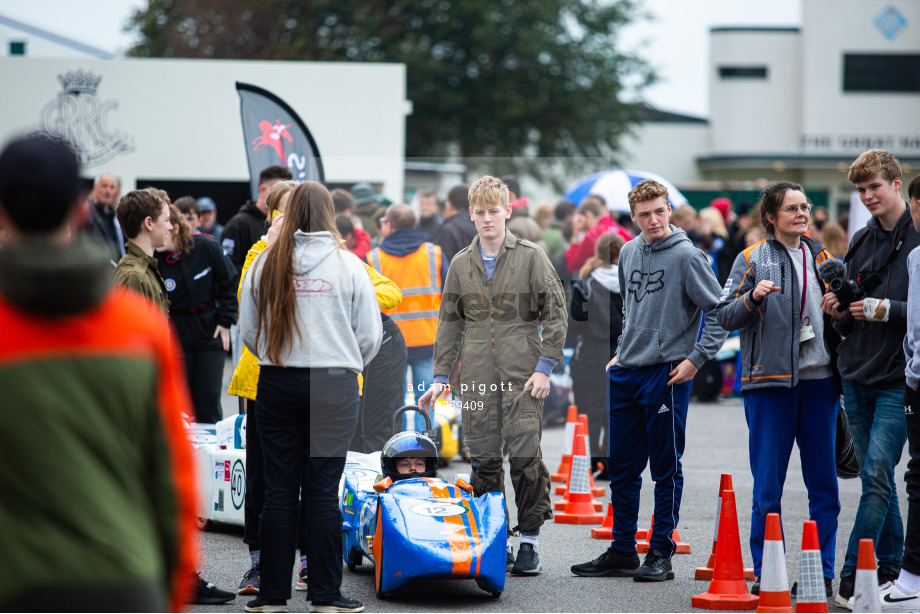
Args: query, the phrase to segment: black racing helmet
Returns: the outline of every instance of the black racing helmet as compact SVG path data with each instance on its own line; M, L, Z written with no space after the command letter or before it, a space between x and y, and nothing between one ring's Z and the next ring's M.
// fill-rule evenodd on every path
M413 431L404 431L395 435L384 445L381 455L381 472L395 482L402 479L422 477L436 477L439 465L437 448L432 440L421 433ZM399 474L396 467L398 459L406 457L420 457L425 459L426 471L422 473Z

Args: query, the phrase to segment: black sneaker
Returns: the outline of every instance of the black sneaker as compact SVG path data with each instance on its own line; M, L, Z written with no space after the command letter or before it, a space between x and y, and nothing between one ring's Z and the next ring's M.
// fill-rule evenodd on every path
M249 569L244 576L240 584L237 592L241 595L255 595L259 593L260 585L260 566L256 566Z
M543 572L542 564L540 563L538 554L530 543L522 543L519 547L518 554L510 575L537 575Z
M571 573L578 576L593 577L632 577L639 567L639 558L637 553L633 552L629 554L620 553L611 546L595 560L585 563L571 566Z
M353 612L362 612L365 606L359 601L341 596L337 599L332 601L313 601L309 612L342 612L346 613Z
M829 598L833 596L833 590L832 586L833 580L832 578L824 577L824 581L826 590L826 596ZM797 597L797 581L795 581L792 586L790 592L791 596L793 599ZM758 584L758 592L759 590L759 582Z
M194 603L200 605L214 605L223 604L233 600L237 596L233 592L221 590L214 585L198 576L198 583Z
M634 573L633 577L634 581L641 582L657 582L674 579L675 576L672 570L671 562L656 548L651 548L648 552L642 566Z
M878 570L878 585L881 586L887 583L896 581L900 574L900 570L899 569L892 571L888 571Z
M835 603L840 607L847 609L851 609L848 602L854 593L855 575L849 575L847 576L841 576L838 589L838 593L835 598Z
M289 612L287 605L286 600L269 600L258 597L246 604L245 611L250 612L281 613Z
M761 577L757 576L755 580L750 589L750 593L754 595L759 595L760 591Z
M512 546L508 545L506 552L506 573L511 571L515 564L515 558L513 552Z

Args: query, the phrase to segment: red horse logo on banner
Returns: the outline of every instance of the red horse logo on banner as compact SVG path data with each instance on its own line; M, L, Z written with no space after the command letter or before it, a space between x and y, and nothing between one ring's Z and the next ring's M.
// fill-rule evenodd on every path
M274 125L268 121L264 120L259 123L259 127L262 132L260 136L254 139L252 143L253 147L253 151L258 151L267 146L273 148L279 156L283 164L285 159L282 137L293 144L293 138L287 129L291 124L281 124L280 120L276 119Z

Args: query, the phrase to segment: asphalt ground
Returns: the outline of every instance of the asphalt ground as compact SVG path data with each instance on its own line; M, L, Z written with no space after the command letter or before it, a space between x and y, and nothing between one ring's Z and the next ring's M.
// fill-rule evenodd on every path
M678 530L683 541L691 545L691 554L676 554L672 560L676 580L659 583L637 583L628 578L582 578L571 575L569 566L595 558L608 547L609 541L591 539L589 526L546 523L541 531L539 552L545 573L535 577L507 577L505 592L495 599L478 589L473 580L421 581L381 602L375 596L372 564L366 562L354 572L343 569L342 594L362 601L369 612L681 612L700 611L690 606L692 596L708 591L708 582L693 580L695 568L706 564L712 547L717 495L721 473L731 473L736 495L741 548L745 566L752 564L748 542L752 485L747 453L747 429L740 399L729 399L711 403L691 402L688 418L686 451L683 458L684 488ZM202 536L203 576L223 589L235 589L250 565L247 547L242 542L242 527L219 525ZM807 494L802 478L798 450L793 448L783 498L786 562L790 586L796 578L803 522L808 519ZM836 549L836 572L841 569L860 494L859 480L839 480L841 508ZM559 465L562 446L563 427L551 427L544 430L542 447L546 464L552 473ZM643 476L639 526L647 527L653 508L653 484L647 469ZM224 606L193 606L194 612L241 612L251 596L240 596ZM906 449L896 473L902 514L906 519L907 501L903 480L907 457ZM288 603L291 612L309 612L304 593L294 591ZM440 473L451 481L456 473L469 472L469 464L453 462ZM225 398L225 414L236 413L236 398ZM829 611L842 611L829 601ZM509 479L506 493L513 493ZM514 526L515 509L510 510ZM517 550L517 538L511 541Z

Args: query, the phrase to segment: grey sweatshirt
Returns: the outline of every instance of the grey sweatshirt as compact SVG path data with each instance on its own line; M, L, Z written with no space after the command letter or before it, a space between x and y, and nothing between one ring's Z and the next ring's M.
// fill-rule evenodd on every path
M689 360L699 367L715 356L727 336L716 320L714 311L720 299L720 286L703 252L694 246L683 230L671 225L672 234L652 245L646 245L641 234L624 245L620 252L619 269L619 283L624 299L623 333L619 340L617 355L618 364L628 368ZM706 325L701 338L697 341L704 310L706 314Z
M294 332L281 353L284 367L319 368L344 368L360 373L376 354L381 344L382 328L378 304L371 280L364 265L356 256L338 247L332 234L328 232L307 233L297 230L294 236L294 285L297 302L297 317L302 339ZM265 255L260 255L247 271L240 296L240 336L247 348L259 357L259 365L272 365L263 354L267 341L267 332L263 332L256 348L258 294Z

